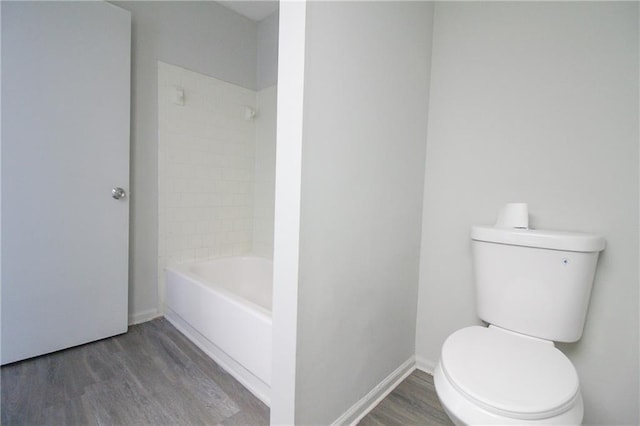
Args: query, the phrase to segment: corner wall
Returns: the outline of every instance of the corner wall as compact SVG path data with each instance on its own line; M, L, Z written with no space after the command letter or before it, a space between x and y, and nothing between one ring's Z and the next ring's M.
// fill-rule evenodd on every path
M295 424L331 424L384 379L414 355L415 325L429 76L432 2L309 2L307 6L301 211L295 419Z
M591 2L548 3L490 2L466 3L437 3L435 10L428 139L427 143L416 352L425 365L435 365L444 339L456 329L477 323L473 294L469 233L471 224L493 224L500 206L509 202L529 202L534 227L599 233L605 235L608 244L600 259L583 338L578 343L558 345L577 367L585 402L585 422L593 424L638 424L638 203L639 185L638 140L638 2Z

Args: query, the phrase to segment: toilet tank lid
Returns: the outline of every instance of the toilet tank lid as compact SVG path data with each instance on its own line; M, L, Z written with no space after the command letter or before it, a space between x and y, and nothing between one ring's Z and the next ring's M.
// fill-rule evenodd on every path
M490 226L472 226L471 231L471 236L472 240L512 245L559 250L582 252L597 252L602 251L605 247L605 239L599 235L576 232L529 229L505 228L498 228Z

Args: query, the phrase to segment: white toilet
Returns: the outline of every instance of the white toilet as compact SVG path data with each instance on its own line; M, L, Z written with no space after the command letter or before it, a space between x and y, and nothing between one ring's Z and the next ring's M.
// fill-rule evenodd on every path
M604 249L605 241L601 236L578 233L492 227L472 227L471 232L478 316L490 325L468 327L455 332L445 341L434 375L436 391L445 410L456 425L481 424L580 424L583 417L583 404L577 372L568 358L554 346L554 341L575 342L581 338L599 252Z

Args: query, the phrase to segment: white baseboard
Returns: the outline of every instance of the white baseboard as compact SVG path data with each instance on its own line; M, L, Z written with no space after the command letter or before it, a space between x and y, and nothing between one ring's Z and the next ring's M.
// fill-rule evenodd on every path
M337 419L332 424L332 426L345 425L355 425L390 393L407 377L415 370L415 357L412 356L378 384L366 395L358 401Z
M131 325L139 324L160 317L161 315L158 310L159 309L153 308L155 309L150 309L145 311L134 313L128 316L128 324Z
M438 363L416 355L416 368L433 376L433 374Z
M254 395L268 406L270 406L270 398L271 390L269 386L248 370L228 355L212 342L204 336L171 309L167 307L165 317L170 323L211 358L223 369L229 373Z

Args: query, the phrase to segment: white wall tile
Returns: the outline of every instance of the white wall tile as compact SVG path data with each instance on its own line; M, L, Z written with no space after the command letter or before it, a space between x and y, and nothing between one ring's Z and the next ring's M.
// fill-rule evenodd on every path
M252 245L254 206L253 196L254 180L256 129L255 121L245 120L245 106L256 109L256 92L175 66L158 62L159 164L159 266L161 271L170 264L202 260L213 257L245 254L251 251ZM175 87L181 87L185 94L185 106L173 103ZM161 291L164 291L164 273L160 273Z
M162 271L167 265L221 256L246 254L251 251L259 255L271 257L273 252L273 207L275 171L275 119L276 89L274 85L258 93L187 70L159 62L158 92L159 124L159 265ZM185 106L177 105L172 101L177 86L185 91ZM258 111L255 121L247 121L244 116L246 106Z
M276 125L276 108L277 86L271 86L259 91L256 98L257 113L256 120L256 137L254 173L255 178L254 191L253 238L253 253L267 257L273 257L273 247L275 183Z

